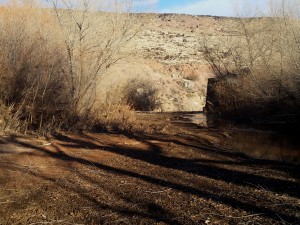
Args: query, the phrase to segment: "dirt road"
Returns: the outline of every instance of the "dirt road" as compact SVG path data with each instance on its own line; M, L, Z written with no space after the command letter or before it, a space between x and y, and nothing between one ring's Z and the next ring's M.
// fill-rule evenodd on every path
M52 136L47 139L40 139L32 137L10 136L2 136L0 140L0 224L300 224L300 191L299 166L281 162L256 159L218 147L222 141L222 134L215 130L195 128L191 129L177 124L177 130L172 134L131 135L83 133L79 135L67 133Z

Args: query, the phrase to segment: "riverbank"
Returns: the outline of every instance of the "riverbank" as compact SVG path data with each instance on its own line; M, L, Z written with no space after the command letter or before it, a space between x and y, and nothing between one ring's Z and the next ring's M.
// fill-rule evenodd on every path
M44 139L20 136L2 136L0 142L0 224L159 224L237 224L250 222L260 224L282 224L287 223L296 224L300 223L299 166L279 161L252 158L244 154L219 147L228 139L223 131L191 124L177 117L167 117L161 114L140 114L139 119L165 124L162 130L147 134L135 134L127 135L103 133L61 133Z

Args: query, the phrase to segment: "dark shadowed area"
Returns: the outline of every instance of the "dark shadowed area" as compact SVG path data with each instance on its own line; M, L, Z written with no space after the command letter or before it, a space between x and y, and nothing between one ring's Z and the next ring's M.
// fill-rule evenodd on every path
M182 119L179 115L157 114L139 114L139 120L170 120L170 130L176 130L176 134L171 132L147 135L130 135L85 133L77 134L63 133L51 136L47 139L39 139L14 136L1 138L0 151L0 224L151 224L237 224L241 223L268 224L298 224L300 220L300 194L299 165L280 161L253 158L242 153L221 147L228 139L225 132L218 131L213 128L205 128Z

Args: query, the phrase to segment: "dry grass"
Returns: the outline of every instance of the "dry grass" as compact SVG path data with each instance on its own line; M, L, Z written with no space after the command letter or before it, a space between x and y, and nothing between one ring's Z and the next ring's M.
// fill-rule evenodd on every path
M19 130L19 126L20 126L18 119L18 113L15 112L14 114L13 110L13 106L8 107L4 104L0 102L0 131L14 130L17 131Z
M134 125L135 119L135 113L131 108L131 107L126 104L124 104L120 102L121 103L103 104L98 108L93 111L91 120L94 120L93 124L93 128L99 130L113 132L132 132Z
M94 114L100 106L95 104L103 97L96 95L100 80L110 67L123 57L122 50L136 34L139 29L139 24L134 15L130 13L128 5L116 6L113 12L107 12L98 13L94 9L100 5L91 5L92 1L78 1L74 4L70 1L53 1L53 9L44 9L37 2L25 1L20 3L12 2L0 10L0 78L1 82L0 89L1 113L2 121L8 121L16 124L8 124L1 122L2 129L16 129L17 126L20 131L31 129L43 132L49 132L59 129L70 129L84 125L84 127L91 127L95 120L92 115L99 119L98 124L105 120L102 111L97 115ZM124 123L130 121L116 119L123 116L119 105L103 107L113 113L120 113L120 115L111 117L109 124L116 118L115 123ZM111 5L104 4L100 6L113 10ZM58 8L64 4L64 9ZM14 119L7 119L10 115ZM129 107L125 105L126 111Z

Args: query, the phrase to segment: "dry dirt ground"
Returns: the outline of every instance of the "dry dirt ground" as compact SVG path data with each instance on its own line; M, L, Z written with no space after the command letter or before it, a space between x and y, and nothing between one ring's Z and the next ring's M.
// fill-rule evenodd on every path
M46 138L38 138L13 135L0 137L0 224L144 224L300 224L300 189L299 166L276 161L256 159L219 147L225 137L222 132L181 123L171 123L170 128L174 131L168 134L134 135L99 133L62 133ZM153 115L145 115L145 120L154 120ZM156 120L168 120L163 116L157 116Z

